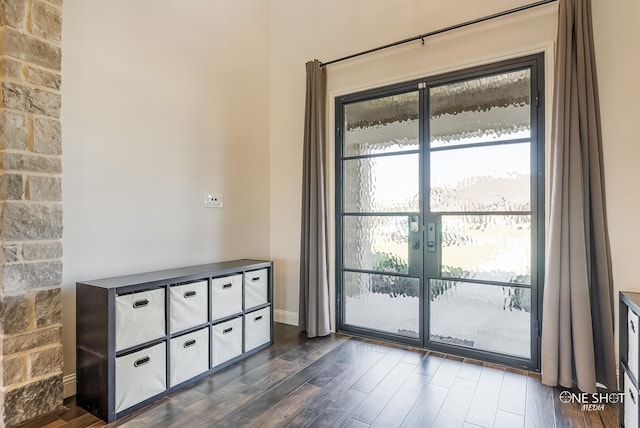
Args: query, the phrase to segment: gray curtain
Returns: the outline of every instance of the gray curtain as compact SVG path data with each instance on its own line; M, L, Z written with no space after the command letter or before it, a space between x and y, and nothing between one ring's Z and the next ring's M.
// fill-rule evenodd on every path
M325 181L325 119L326 73L317 59L306 63L307 80L306 87L302 192L300 270L299 326L302 331L307 331L308 337L325 336L330 333L330 327L327 242L327 223Z
M613 286L606 214L604 177L600 120L590 0L559 0L559 10L551 156L550 222L547 245L542 334L542 382L548 385L576 386L584 392L596 392L596 381L615 391L617 385L615 373L613 323Z

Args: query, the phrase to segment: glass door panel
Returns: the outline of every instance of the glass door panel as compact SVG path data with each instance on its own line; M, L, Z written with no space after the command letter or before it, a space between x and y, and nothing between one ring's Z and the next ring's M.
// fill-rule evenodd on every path
M352 272L346 271L344 275L345 323L351 325L407 337L417 339L420 331L419 314L420 300L419 279L387 275Z
M531 141L531 71L527 69L507 72L435 86L429 89L429 207L428 218L439 226L439 246L425 257L429 288L429 341L446 346L474 349L517 358L531 359L532 297L532 256L534 249L532 222L534 215L533 192L536 173L532 171L533 145Z
M483 142L491 142L531 137L530 109L531 101L531 70L521 70L469 79L454 83L431 87L429 91L430 133L430 148Z
M456 281L432 279L429 283L430 307L430 340L445 344L515 356L529 359L531 355L530 345L531 341L531 292L529 288L514 287Z
M441 221L442 228L441 239L441 275L445 278L455 278L524 284L531 284L531 215L455 215L453 216L442 216Z
M343 106L344 141L340 165L342 176L342 196L339 217L341 228L342 324L352 329L370 331L375 335L391 335L414 343L421 339L420 309L421 305L420 279L416 277L411 267L410 246L411 226L416 227L420 210L420 166L419 127L420 95L415 88L411 91L348 103Z
M542 107L536 104L543 89L542 54L342 97L336 100L336 277L339 330L522 367L539 367L538 306L544 224Z
M408 93L400 94L351 103L344 106L344 156L350 156L378 154L419 149L419 94L416 90Z
M408 238L409 224L408 217L392 216L344 216L344 268L351 269L408 274L409 252L409 245Z
M529 142L516 144L480 146L437 151L431 152L430 177L430 197L431 211L438 212L465 211L529 211L531 207L531 146Z
M344 172L344 212L368 213L403 212L419 212L419 157L418 153L413 153L351 159L346 159L343 164Z

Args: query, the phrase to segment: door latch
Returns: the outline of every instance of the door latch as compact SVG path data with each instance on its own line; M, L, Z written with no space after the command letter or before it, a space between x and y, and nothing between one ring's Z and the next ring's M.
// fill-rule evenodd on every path
M412 233L416 233L420 231L420 229L419 216L411 216L410 219L410 232Z
M430 252L435 252L436 250L436 223L434 222L429 222L431 223L427 223L427 251Z

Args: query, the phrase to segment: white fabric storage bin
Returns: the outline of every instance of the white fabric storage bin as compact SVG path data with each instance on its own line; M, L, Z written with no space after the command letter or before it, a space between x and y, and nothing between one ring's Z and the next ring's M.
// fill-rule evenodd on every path
M204 328L170 340L170 386L175 386L198 375L203 373L209 369L208 359L209 353L209 335L208 328Z
M624 373L624 384L623 388L624 398L624 428L638 428L638 389L634 386L626 372Z
M163 342L159 344L115 359L115 412L119 412L156 395L166 390L166 344Z
M212 302L211 309L211 319L215 320L242 312L242 274L232 276L213 278L211 282L211 298Z
M165 292L164 288L151 290L118 296L115 299L115 340L116 352L125 349L165 336Z
M244 325L245 329L244 340L244 348L245 352L249 351L270 341L271 335L271 307L265 307L265 308L245 314L245 320Z
M211 326L212 341L211 366L214 367L231 359L242 354L242 345L243 333L242 316L219 324Z
M245 301L244 305L245 309L249 309L259 305L267 303L268 299L268 269L263 269L259 270L244 273L244 297Z
M638 368L639 362L638 355L639 335L640 331L639 318L631 309L628 309L627 331L628 339L628 348L627 359L628 367L637 380L638 378Z
M192 283L170 286L170 331L173 333L203 324L208 323L208 292L207 288L208 284L207 280Z

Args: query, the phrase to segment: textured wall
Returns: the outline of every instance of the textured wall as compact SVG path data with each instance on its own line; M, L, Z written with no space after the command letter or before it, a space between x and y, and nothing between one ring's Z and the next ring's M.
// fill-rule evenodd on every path
M0 0L0 161L0 238L2 242L0 304L0 364L2 368L2 415L0 423L9 426L52 411L62 405L62 367L63 363L61 321L62 244L61 139L60 113L62 0Z

